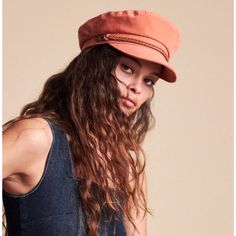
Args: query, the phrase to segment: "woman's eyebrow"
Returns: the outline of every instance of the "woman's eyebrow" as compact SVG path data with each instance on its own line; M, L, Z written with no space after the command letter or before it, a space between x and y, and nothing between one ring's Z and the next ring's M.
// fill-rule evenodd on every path
M160 79L161 77L161 75L163 71L164 67L162 66L160 70L158 71L160 72L155 72L151 73L154 74L154 75L159 77Z
M135 63L140 67L141 67L141 63L135 58L128 56L126 56L123 58L127 57L125 58L129 59Z
M136 59L137 58L131 57L127 55L128 56L123 57L129 59L139 66L141 68L142 67L141 63ZM159 78L161 73L159 72L154 72L150 73L158 77Z
M156 77L160 78L160 73L156 72L152 72L154 73L150 73L153 74L154 76L158 76Z

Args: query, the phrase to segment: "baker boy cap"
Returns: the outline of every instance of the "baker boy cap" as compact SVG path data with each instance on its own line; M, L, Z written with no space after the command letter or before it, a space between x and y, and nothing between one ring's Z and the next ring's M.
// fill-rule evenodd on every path
M89 47L101 44L108 44L122 52L131 56L153 62L164 66L160 77L169 82L176 82L176 75L175 71L169 63L170 59L175 52L179 45L180 39L178 31L172 23L159 15L154 13L142 10L128 10L126 11L113 11L104 13L93 18L84 23L79 29L78 33L80 48L83 50Z

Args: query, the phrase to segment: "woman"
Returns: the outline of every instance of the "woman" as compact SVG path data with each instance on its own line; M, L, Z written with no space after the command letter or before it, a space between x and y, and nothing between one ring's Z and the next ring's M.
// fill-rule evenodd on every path
M141 144L152 123L152 115L150 109L150 102L154 94L154 85L159 78L175 83L176 75L173 69L169 64L169 59L176 50L179 43L179 33L172 24L158 15L144 11L131 11L107 12L85 22L79 29L79 40L81 52L68 66L64 71L53 76L48 79L38 100L27 105L23 109L20 116L4 124L3 145L4 156L3 161L3 198L9 235L63 235L90 235L94 236L103 235L147 235L146 228L146 214L148 210L146 200L145 157Z

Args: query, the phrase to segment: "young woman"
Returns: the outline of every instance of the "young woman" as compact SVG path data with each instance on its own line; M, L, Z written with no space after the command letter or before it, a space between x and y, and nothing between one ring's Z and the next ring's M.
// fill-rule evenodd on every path
M154 93L154 85L160 78L170 82L175 82L176 78L175 72L169 64L169 59L176 50L179 43L179 34L175 27L169 22L158 15L145 11L131 11L108 12L91 19L84 23L79 29L79 40L81 52L68 66L65 70L49 78L46 82L42 92L38 99L24 107L19 117L4 124L3 145L3 198L9 235L35 235L53 236L76 235L106 236L119 235L147 235L146 224L146 215L148 211L146 199L145 156L141 144L152 123L152 115L150 109L150 103Z

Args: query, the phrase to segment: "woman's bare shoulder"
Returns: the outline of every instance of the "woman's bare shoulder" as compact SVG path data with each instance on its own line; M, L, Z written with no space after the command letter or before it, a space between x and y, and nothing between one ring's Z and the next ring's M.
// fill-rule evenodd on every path
M7 178L9 176L14 174L19 173L27 174L27 169L29 170L32 165L36 165L38 161L41 162L41 159L45 157L49 151L51 146L52 140L52 133L49 125L45 119L41 118L31 118L29 119L19 120L12 125L3 132L3 178Z
M40 117L37 117L33 118L27 118L16 121L12 123L12 125L5 131L14 130L19 132L24 131L28 129L40 129L49 127L49 126L48 122L44 119Z

